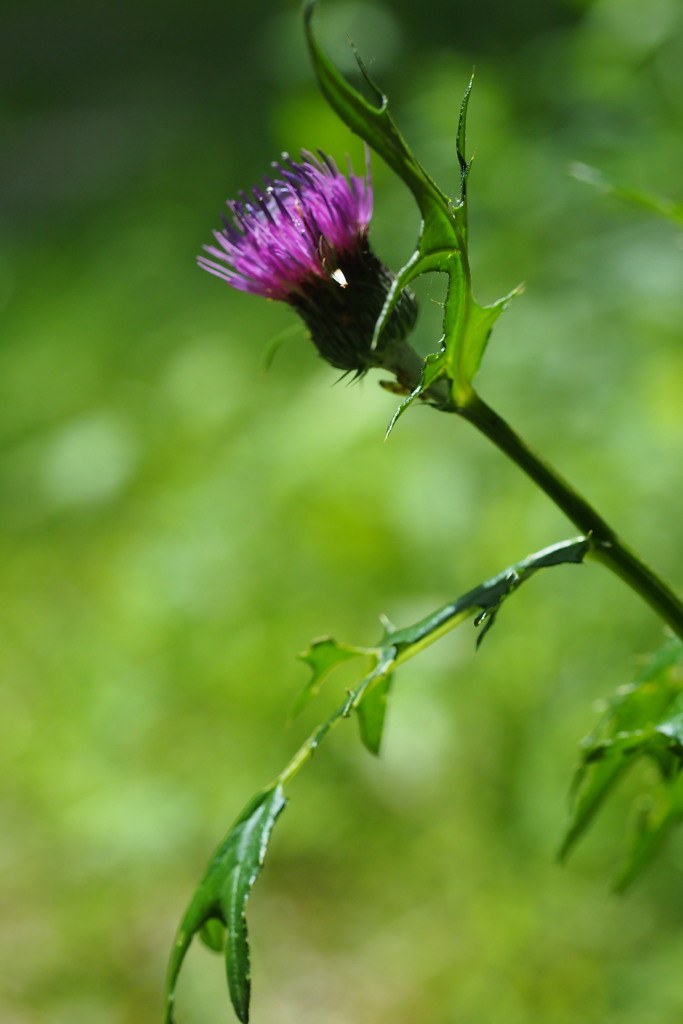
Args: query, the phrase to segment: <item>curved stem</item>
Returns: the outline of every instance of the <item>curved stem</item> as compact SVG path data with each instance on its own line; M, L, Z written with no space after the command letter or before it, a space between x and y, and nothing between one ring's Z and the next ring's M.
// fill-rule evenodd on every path
M683 640L683 603L670 587L631 550L599 514L540 454L536 452L490 407L472 390L455 411L479 430L526 473L591 541L590 557L604 564L645 600L679 637Z

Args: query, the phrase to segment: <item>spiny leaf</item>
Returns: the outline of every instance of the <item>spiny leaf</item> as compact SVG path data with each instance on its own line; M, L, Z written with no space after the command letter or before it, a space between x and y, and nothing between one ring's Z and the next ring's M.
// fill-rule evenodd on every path
M583 742L582 760L575 774L570 820L558 854L561 859L565 858L590 825L610 792L626 771L642 757L650 757L658 768L665 787L677 775L679 763L675 756L683 737L683 711L680 707L682 681L680 667L683 657L683 644L677 640L668 640L652 657L633 684L622 688L607 704L602 719L590 737ZM622 888L629 883L646 860L645 849L654 848L652 829L646 821L641 827L641 839L634 842L637 849L617 884Z
M444 377L446 372L445 361L445 352L441 351L427 356L425 360L420 384L401 403L394 414L387 428L385 439L387 439L400 417L415 400L427 392L431 386Z
M683 752L683 711L679 710L666 719L657 723L655 727L656 732L668 740L672 749L679 753Z
M488 580L411 626L398 628L385 620L384 638L375 648L360 648L341 644L329 637L315 641L302 657L312 668L313 676L299 700L304 702L318 691L322 680L336 665L359 655L369 655L375 659L375 666L359 686L351 692L345 704L317 729L292 761L296 771L339 718L355 707L359 716L362 740L371 752L377 753L380 745L387 697L390 690L388 679L398 655L402 661L479 610L487 616L487 625L480 635L480 640L505 599L536 572L542 569L562 564L582 562L590 545L588 538L580 537L553 545L531 555ZM288 767L280 777L281 781L290 778L293 773Z
M622 892L629 887L642 871L651 861L660 848L672 827L683 819L683 772L679 770L675 777L663 779L651 794L647 805L638 816L632 838L630 849L623 867L615 883L614 887L617 892Z
M576 791L571 817L557 855L560 861L564 861L578 840L584 833L602 805L609 793L626 770L631 766L631 762L624 759L611 758L588 768L583 764L577 770L572 788Z
M281 772L277 781L282 787L293 778L301 768L316 752L320 744L330 731L338 725L340 721L349 717L354 709L358 708L362 700L367 698L374 687L381 687L384 681L391 673L396 663L397 648L389 642L373 650L374 666L355 688L349 691L343 703L324 721L312 733Z
M428 272L445 272L451 279L450 291L461 293L465 301L468 293L464 231L465 204L463 200L452 203L430 177L408 147L389 113L387 98L371 80L363 64L359 60L359 67L374 96L375 104L371 103L349 84L334 66L319 45L312 30L312 19L315 1L304 4L304 22L306 37L315 74L325 98L344 123L378 153L412 191L423 218L416 250L399 273L388 295L375 327L373 347L376 343L403 289L418 276ZM459 137L464 143L464 126L467 103L465 99L462 106ZM454 281L459 282L462 287L454 287Z
M214 855L183 917L170 961L167 982L166 1023L173 1024L175 993L179 973L193 937L204 929L204 936L215 940L217 932L216 926L205 927L209 922L218 921L227 929L225 948L226 971L231 1002L240 1021L247 1024L249 1016L250 982L250 963L245 908L248 897L261 869L274 823L287 803L281 786L277 784L256 796L243 811Z
M359 67L375 98L374 106L349 84L332 63L317 42L312 29L312 17L317 3L313 0L304 4L304 28L312 64L321 89L331 107L348 127L367 142L405 182L414 194L426 222L434 226L441 224L445 231L448 246L452 234L447 199L418 162L405 143L388 111L388 102L386 97L370 78L363 64L359 60Z
M578 564L583 561L590 546L590 539L583 537L561 542L533 554L509 567L413 625L398 629L392 626L386 627L385 640L397 646L400 657L408 649L424 643L429 638L439 636L449 629L453 628L454 620L462 621L478 610L487 613L497 612L503 601L529 578L541 569L564 564Z
M423 231L416 250L405 265L397 274L386 297L384 305L374 329L372 348L376 347L381 334L391 313L397 304L404 289L418 277L426 273L435 272L450 274L453 264L460 260L461 255L459 250L450 248L430 248L429 233ZM454 245L456 240L454 235Z
M483 307L474 302L471 305L468 326L463 347L461 366L464 376L469 382L473 380L479 368L489 340L494 324L507 307L512 299L518 296L523 290L523 285L520 285L506 296L491 305Z
M344 662L372 652L365 649L339 643L331 637L324 637L312 642L307 651L300 654L299 658L308 664L312 670L312 675L308 682L297 699L290 715L294 717L319 693L323 681L336 667Z
M472 160L467 158L466 151L466 132L468 107L474 80L474 71L470 78L461 103L456 140L456 151L461 173L460 194L460 203L463 207L464 215L463 219L464 233L466 234L467 179L471 168Z
M229 994L237 1017L244 1024L248 1023L250 994L250 960L245 907L249 895L263 864L273 826L286 804L283 787L312 756L331 729L350 715L375 685L381 691L395 664L396 648L389 644L374 652L375 665L330 717L318 726L281 773L275 783L260 793L249 803L233 825L212 859L183 917L169 963L166 993L166 1024L174 1024L175 990L184 959L194 936L198 934L211 949L220 950L225 928L225 957ZM334 656L331 645L318 642L323 652L318 664L330 663ZM377 720L371 723L369 736L379 743Z
M457 401L464 401L479 368L495 322L508 306L511 300L523 291L523 284L517 287L506 296L488 306L480 306L470 295L462 293L462 284L454 294L451 283L446 302L445 316L446 362L449 376L453 382Z
M368 649L339 644L329 638L314 642L303 657L311 667L317 684L335 665L362 654L372 657L372 668L325 721L318 725L272 784L253 799L238 818L211 861L186 910L169 963L165 1024L173 1024L176 986L183 962L195 934L214 950L224 949L230 998L240 1022L248 1022L250 993L249 952L245 907L249 895L262 866L275 822L285 806L284 787L313 756L329 732L356 710L364 743L375 754L380 747L393 669L469 617L475 609L497 609L504 598L541 568L582 561L591 543L585 537L559 543L535 553L412 626L400 630L383 618L384 635L378 647Z

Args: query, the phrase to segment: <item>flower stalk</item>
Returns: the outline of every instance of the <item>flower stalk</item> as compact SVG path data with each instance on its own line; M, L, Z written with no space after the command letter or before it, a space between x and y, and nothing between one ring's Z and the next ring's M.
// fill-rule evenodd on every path
M474 426L521 469L590 540L591 544L588 556L605 565L645 601L679 638L683 639L683 603L675 593L635 552L631 550L602 517L570 483L561 476L548 461L523 440L498 413L485 403L472 389L466 401L453 410Z

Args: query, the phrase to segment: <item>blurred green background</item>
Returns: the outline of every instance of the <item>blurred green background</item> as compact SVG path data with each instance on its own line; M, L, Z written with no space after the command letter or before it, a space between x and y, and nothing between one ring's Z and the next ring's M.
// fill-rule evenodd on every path
M349 387L318 359L287 308L235 292L193 265L227 197L258 179L282 150L319 147L361 160L360 146L329 112L310 77L295 2L7 0L3 7L0 293L1 595L0 757L3 762L0 1018L8 1024L143 1024L160 1019L165 963L178 919L217 841L250 795L270 779L348 682L342 671L300 722L282 727L307 673L294 656L320 633L361 645L378 639L380 612L405 625L539 547L575 533L554 507L463 422L415 409L382 441L396 401L369 379ZM578 741L596 722L595 701L631 679L641 656L660 643L663 629L643 605L596 565L541 574L510 602L476 658L470 624L400 670L381 761L359 748L354 722L339 730L296 782L251 903L255 1023L378 1024L673 1024L683 1019L683 841L678 836L630 895L618 900L608 893L630 813L628 786L566 868L554 864ZM333 54L349 68L349 34L388 91L401 127L441 186L456 191L454 136L459 102L473 64L477 75L470 116L472 245L476 296L488 303L524 279L528 289L497 326L479 382L484 395L567 474L646 557L683 588L681 238L672 226L595 193L567 173L573 159L680 200L683 114L683 13L679 0L493 0L472 4L325 0L317 22ZM410 254L418 219L407 191L376 162L375 248L395 268ZM192 951L179 993L179 1022L207 1024L231 1019L220 959L199 947ZM438 336L439 279L421 281L418 343L429 352ZM283 330L293 334L266 374L262 353Z

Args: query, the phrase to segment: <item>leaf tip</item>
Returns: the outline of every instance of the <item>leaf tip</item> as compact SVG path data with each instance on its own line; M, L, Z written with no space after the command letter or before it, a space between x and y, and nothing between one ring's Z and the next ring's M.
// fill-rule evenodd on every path
M560 867L565 865L571 849L572 841L570 834L566 834L555 853L555 861Z
M360 72L368 87L373 95L375 101L375 105L378 111L385 111L388 106L388 98L376 84L370 75L365 64L353 42L349 41Z
M609 183L601 172L595 168L579 161L571 161L568 168L570 176L579 181L593 187L602 192L609 192Z
M312 19L314 10L317 5L317 0L304 0L302 12L303 19L306 27L309 27Z

